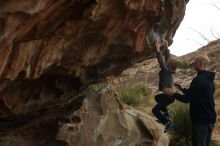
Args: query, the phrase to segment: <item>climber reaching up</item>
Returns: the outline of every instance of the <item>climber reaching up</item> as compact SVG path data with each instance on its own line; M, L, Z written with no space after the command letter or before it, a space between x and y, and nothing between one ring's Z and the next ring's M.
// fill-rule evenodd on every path
M155 96L155 99L157 103L155 107L152 110L153 113L164 126L165 124L165 128L164 132L168 132L166 131L173 125L171 121L169 119L169 113L167 109L167 106L174 102L175 99L164 91L167 91L167 89L172 90L173 82L173 76L175 73L175 69L176 71L177 64L175 60L170 58L170 53L168 47L168 42L166 41L163 42L164 49L162 51L161 48L161 42L158 40L155 41L156 54L159 65L161 70L160 69L159 76L159 89L160 93Z

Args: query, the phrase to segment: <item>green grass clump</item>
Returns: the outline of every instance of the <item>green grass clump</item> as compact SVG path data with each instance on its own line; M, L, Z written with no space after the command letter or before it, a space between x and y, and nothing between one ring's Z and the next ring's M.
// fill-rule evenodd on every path
M144 95L145 97L152 92L150 88L149 88L145 85L140 84L138 85L134 85L130 87L127 87L118 89L119 97L123 102L129 105L137 106L138 105L142 103L143 101L144 103Z

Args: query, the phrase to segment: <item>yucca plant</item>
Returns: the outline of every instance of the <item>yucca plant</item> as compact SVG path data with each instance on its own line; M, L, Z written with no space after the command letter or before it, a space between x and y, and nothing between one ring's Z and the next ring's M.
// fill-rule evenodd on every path
M188 104L176 103L171 108L171 114L172 120L174 125L169 132L170 136L170 138L171 146L191 146L191 134L192 134L191 130L192 126L189 113L189 106Z

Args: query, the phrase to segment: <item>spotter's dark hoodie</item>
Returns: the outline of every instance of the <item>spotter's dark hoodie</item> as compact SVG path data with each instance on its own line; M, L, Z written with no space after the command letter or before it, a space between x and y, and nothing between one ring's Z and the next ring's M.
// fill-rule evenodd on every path
M216 73L204 70L203 70L198 72L196 77L193 79L189 88L185 93L184 95L183 95L176 93L174 95L175 98L180 101L185 102L189 102L190 104L190 113L191 119L193 124L200 123L209 123L214 124L216 121L216 115L214 98L213 96L215 91L215 87L214 82L215 74Z

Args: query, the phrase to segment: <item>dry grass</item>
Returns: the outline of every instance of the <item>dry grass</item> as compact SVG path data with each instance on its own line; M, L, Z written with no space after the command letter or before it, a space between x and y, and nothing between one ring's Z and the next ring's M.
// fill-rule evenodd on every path
M215 99L220 99L220 85L216 85L215 95Z

